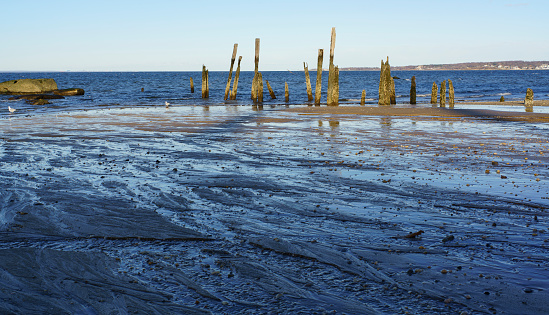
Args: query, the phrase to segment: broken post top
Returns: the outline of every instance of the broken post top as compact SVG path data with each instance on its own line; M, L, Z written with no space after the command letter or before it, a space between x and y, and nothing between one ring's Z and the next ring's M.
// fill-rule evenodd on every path
M260 44L260 38L256 38L255 41L255 68L254 72L257 73L258 71L259 58Z
M239 44L235 43L233 49L232 60L235 60L236 58L238 45Z
M332 27L331 36L330 54L330 57L333 58L334 54L335 46L336 34L335 27Z

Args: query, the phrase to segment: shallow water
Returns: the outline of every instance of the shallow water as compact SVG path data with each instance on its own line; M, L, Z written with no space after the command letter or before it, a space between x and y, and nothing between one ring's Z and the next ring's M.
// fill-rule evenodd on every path
M250 95L253 72L241 72L239 81L237 99L233 101L223 101L228 72L210 72L210 98L206 100L201 99L201 72L71 72L35 73L0 73L0 82L25 78L54 78L60 88L80 87L86 91L85 96L68 97L62 100L53 100L50 105L39 106L29 105L23 101L8 101L9 96L0 96L0 106L17 108L17 115L54 112L67 110L108 108L130 106L163 106L166 101L176 106L203 105L252 105ZM418 103L429 103L432 83L451 79L454 85L456 101L498 101L502 95L509 101L520 101L524 99L527 88L533 88L536 100L549 100L549 88L546 83L549 79L549 71L393 71L392 75L399 78L395 80L397 103L406 105L409 101L410 87L410 78L416 75ZM366 90L367 104L376 104L378 96L379 72L373 71L341 71L340 76L340 104L345 105L360 103L362 89ZM271 85L278 99L271 99L265 85L264 90L264 104L269 105L287 104L284 100L284 82L288 83L290 94L289 105L306 104L307 98L304 71L265 71L263 76ZM323 72L322 87L322 101L326 101L327 81L327 72ZM310 72L313 90L316 82L316 72ZM195 93L191 93L189 77L194 79ZM9 115L7 111L0 111L0 115Z
M37 312L76 313L113 311L147 313L318 313L334 311L344 313L489 313L547 313L549 235L548 145L547 130L538 124L467 118L346 116L329 114L307 115L283 111L283 107L228 106L117 107L113 108L11 116L0 120L0 172L2 188L0 194L0 291L2 312L28 313ZM419 237L405 238L409 233L423 231Z

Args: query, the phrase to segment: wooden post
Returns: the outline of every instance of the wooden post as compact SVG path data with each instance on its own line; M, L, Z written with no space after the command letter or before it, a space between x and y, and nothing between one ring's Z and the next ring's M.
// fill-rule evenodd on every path
M453 84L451 80L448 80L449 86L449 106L450 108L454 108L455 100L454 89Z
M289 102L289 91L287 82L285 82L285 102Z
M433 82L432 88L431 99L430 103L433 104L437 104L437 102L438 94L437 96L438 91L438 87L436 83L437 82Z
M396 104L396 95L394 78L393 77L389 75L390 85L390 104ZM390 65L388 65L389 71L390 74Z
M208 71L205 66L206 65L203 65L202 76L202 98L209 98L209 88L208 75Z
M268 80L266 80L266 84L270 95L272 99L276 99L276 98L275 94L270 85Z
M230 86L232 78L232 73L236 57L238 45L239 44L235 43L233 48L233 52L231 60L230 69L225 91L224 100L227 100L229 96Z
M534 93L532 89L531 88L527 88L527 90L524 103L526 107L527 106L533 106L534 100Z
M313 100L312 92L311 87L310 78L308 70L308 66L304 61L304 69L305 75L306 85L308 100L309 102Z
M233 88L231 92L230 97L231 100L235 100L236 98L237 91L239 79L240 70L240 66L242 58L242 56L239 56L237 68L235 76L235 80L233 86Z
M339 88L338 83L339 85L338 77L339 73L336 74L336 68L333 63L336 37L335 27L332 27L331 38L330 51L329 72L327 98L327 106L337 106L339 99ZM336 78L337 75L337 80Z
M364 90L362 90L361 101L360 105L362 106L366 106L365 105L366 91Z
M446 80L445 80L441 82L440 91L440 107L445 107L446 103Z
M412 76L411 82L410 97L410 104L415 105L416 103L416 93L417 95L416 88L416 81L415 76Z
M258 73L258 102L263 102L263 84L262 75L259 71Z
M190 77L190 83L191 93L192 93L196 92L194 90L194 84L193 79L194 78Z
M255 101L257 101L258 97L258 89L259 85L258 76L259 54L260 48L260 39L256 37L255 42L255 61L254 76L252 84L252 89L251 98Z
M387 56L387 60L385 63L382 59L381 64L380 76L379 91L379 96L378 105L386 105L395 104L396 102L394 87L394 81L391 75L390 70L389 59Z
M316 83L315 90L315 105L320 105L321 95L321 88L322 76L323 56L323 49L319 49L318 52L317 73Z

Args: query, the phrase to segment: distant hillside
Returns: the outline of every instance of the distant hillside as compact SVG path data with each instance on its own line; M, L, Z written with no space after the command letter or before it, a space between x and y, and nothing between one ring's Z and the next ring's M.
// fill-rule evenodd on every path
M412 65L414 66L391 66L391 70L549 70L549 61L498 61L496 62L474 62L450 64ZM379 71L380 67L350 67L348 68L340 68L341 71Z

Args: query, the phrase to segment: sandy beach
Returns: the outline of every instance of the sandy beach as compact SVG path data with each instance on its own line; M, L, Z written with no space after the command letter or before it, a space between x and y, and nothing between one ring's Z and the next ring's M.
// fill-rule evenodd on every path
M114 309L129 313L252 314L290 313L403 314L541 314L549 312L549 215L549 138L549 114L513 111L427 107L295 106L175 106L168 108L160 107L108 109L9 117L0 120L0 174L2 178L0 224L0 295L4 301L1 312L30 313L108 313Z

